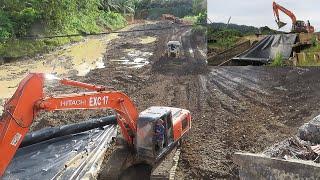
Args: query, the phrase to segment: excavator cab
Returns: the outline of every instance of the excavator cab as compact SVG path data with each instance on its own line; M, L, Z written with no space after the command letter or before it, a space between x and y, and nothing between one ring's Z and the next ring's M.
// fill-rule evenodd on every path
M136 147L137 155L140 160L145 161L150 164L157 162L173 149L180 139L190 128L191 122L190 123L191 117L189 111L177 108L163 107L151 107L146 110L140 113L139 118L137 122L137 128ZM155 128L156 124L159 119L163 120L163 125L165 129L164 134L164 142L162 150L157 145L155 138Z
M155 162L162 153L167 150L168 145L172 144L174 140L173 137L172 113L172 112L166 108L156 107L150 107L150 108L140 113L140 115L137 124L136 150L139 159L143 160L147 160L151 163ZM156 124L159 119L163 120L163 125L165 129L164 132L164 142L162 150L158 148L155 138L155 130Z
M168 58L169 57L173 57L178 58L180 57L181 49L181 43L178 41L169 41L167 44L167 50L166 50Z
M307 27L305 22L300 20L298 20L297 19L296 24L294 24L292 28L292 32L301 33L301 32L306 33L308 33Z

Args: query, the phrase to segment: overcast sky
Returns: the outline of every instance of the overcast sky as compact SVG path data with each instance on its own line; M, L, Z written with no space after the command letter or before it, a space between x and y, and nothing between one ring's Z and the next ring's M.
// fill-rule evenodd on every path
M272 0L212 0L208 0L208 17L215 22L222 22L226 23L231 15L231 23L247 25L252 25L257 27L268 26L274 29L277 29L277 26L275 22L272 7ZM320 30L320 0L277 0L276 2L281 5L290 10L296 15L297 19L305 21L310 20L311 25L315 27L316 31ZM283 13L280 13L280 17L282 21L289 24L280 30L291 30L291 19Z

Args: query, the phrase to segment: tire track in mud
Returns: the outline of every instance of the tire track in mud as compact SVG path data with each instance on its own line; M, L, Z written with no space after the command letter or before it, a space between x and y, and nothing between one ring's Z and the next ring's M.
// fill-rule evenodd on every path
M237 70L230 71L226 67L223 69L215 69L209 74L211 82L210 84L211 88L216 91L220 91L221 98L220 98L222 106L224 106L226 110L235 108L228 108L230 103L224 103L225 100L222 97L227 97L231 98L235 102L241 101L244 103L249 103L256 104L262 106L271 110L275 110L275 108L272 104L273 102L269 103L267 100L274 96L268 92L268 89L263 89L267 87L260 87L263 80L259 79L259 75L261 78L261 74L258 74L258 77L251 73L251 69L254 69L254 67L246 68L244 72L240 66ZM232 113L232 111L228 111Z
M226 124L221 121L219 121L217 115L216 117L212 116L214 109L209 102L212 100L205 100L211 97L207 97L206 91L202 91L202 82L206 80L200 77L202 76L198 76L193 83L191 97L195 97L191 101L195 101L197 105L190 106L190 110L193 114L193 122L191 131L181 149L182 151L182 155L179 167L178 179L211 179L215 177L227 177L222 173L228 168L226 165L227 162L221 158L227 155L221 150L226 148L226 146L222 139L221 133L222 135L224 130L222 127ZM212 169L214 171L209 171L208 169Z

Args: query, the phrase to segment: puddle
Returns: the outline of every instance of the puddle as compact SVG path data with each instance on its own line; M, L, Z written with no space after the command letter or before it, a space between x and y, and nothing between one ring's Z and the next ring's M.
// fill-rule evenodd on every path
M127 53L126 56L116 60L110 60L110 61L121 65L127 68L141 68L144 66L149 64L150 63L148 60L153 54L154 53L141 51L139 50L131 49L127 49L123 51Z
M143 44L149 44L154 42L158 39L156 37L146 36L147 37L139 38L140 42L138 43Z
M103 60L104 54L106 50L108 42L118 37L118 34L111 34L104 36L91 38L79 43L66 48L63 50L59 50L44 56L38 59L33 58L21 61L12 62L0 65L0 105L4 104L4 99L9 98L12 96L21 80L29 73L31 72L48 73L52 73L62 77L67 75L71 72L77 72L77 76L84 76L92 70L105 67ZM0 114L2 111L3 107L0 106Z
M273 88L281 91L289 91L287 89L282 86L278 86L280 87L275 87Z
M26 60L7 63L0 66L0 114L2 110L1 106L6 98L10 98L12 96L21 80L30 72L51 73L61 77L65 77L75 73L79 76L84 76L92 70L105 67L103 59L105 53L109 42L114 39L118 38L118 34L108 34L108 35L89 38L82 42L72 45L61 50L56 51L39 58L31 58ZM153 53L137 51L133 49L126 50L127 56L117 62L124 65L129 68L140 68L149 63L148 59ZM146 36L145 38L141 38L140 41L147 44L155 41L153 37ZM137 25L130 25L121 30L129 30Z

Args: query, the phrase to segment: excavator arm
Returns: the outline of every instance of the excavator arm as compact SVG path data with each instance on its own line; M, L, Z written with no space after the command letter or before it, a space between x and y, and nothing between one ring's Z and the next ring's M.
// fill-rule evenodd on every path
M279 11L281 11L290 17L292 21L292 28L291 32L298 33L302 33L300 32L307 33L314 33L315 30L313 26L311 26L309 20L306 24L304 21L298 20L297 19L295 15L289 10L280 5L275 2L273 2L273 11L276 19L276 23L278 24L279 29L286 25L286 23L285 23L280 20Z
M280 19L279 11L281 11L291 18L293 26L295 23L296 25L297 20L295 15L289 10L280 5L275 2L273 2L273 11L276 19L276 23L278 24L279 29L286 25L286 23L282 22Z
M2 176L14 155L32 123L39 111L71 110L72 109L111 109L115 111L117 115L117 121L123 136L129 145L133 146L133 139L137 131L136 123L138 116L137 110L130 98L123 93L118 91L108 91L104 86L97 86L80 82L64 79L57 79L60 83L64 85L77 87L95 91L96 92L85 92L81 93L47 97L44 96L43 87L46 76L47 75L32 73L22 80L12 98L7 101L4 106L4 111L0 120L0 152L1 156L0 161L0 176Z

